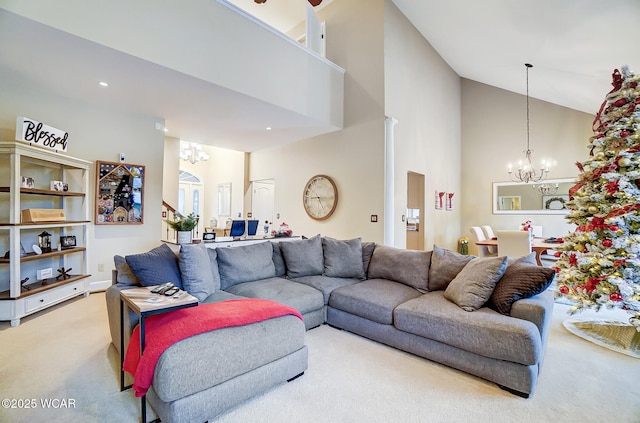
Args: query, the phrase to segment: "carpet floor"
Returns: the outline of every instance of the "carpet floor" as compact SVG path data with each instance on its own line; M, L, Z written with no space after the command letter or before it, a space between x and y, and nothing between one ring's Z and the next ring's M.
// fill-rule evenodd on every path
M559 304L555 308L547 350L536 391L531 399L522 399L499 389L495 384L331 327L321 326L306 333L306 342L309 348L309 368L303 377L277 387L213 420L217 423L287 422L404 422L627 422L640 423L640 360L601 347L571 334L562 325L568 306ZM0 323L0 399L7 399L0 408L0 422L138 422L140 403L131 390L119 392L119 359L115 349L110 343L104 293L95 293L86 298L78 298L24 319L18 327L10 328L7 322ZM626 313L619 311L584 312L580 316L627 320Z

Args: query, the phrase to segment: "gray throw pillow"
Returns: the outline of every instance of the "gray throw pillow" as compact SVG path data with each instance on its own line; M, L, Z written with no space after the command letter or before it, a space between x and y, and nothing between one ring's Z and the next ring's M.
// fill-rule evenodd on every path
M374 251L369 266L368 275L369 279L385 279L395 281L412 287L423 293L428 292L429 267L431 260L432 252L401 249L382 245L377 245Z
M362 242L362 253L363 269L366 275L368 272L369 267L371 258L376 247L376 242Z
M215 250L205 247L204 244L187 244L182 245L179 257L179 266L184 290L188 292L202 302L217 289L220 287L220 279L216 260L217 254ZM215 274L212 264L215 264Z
M161 244L160 246L153 249L148 252L134 255L127 255L125 258L133 273L138 279L142 286L149 286L158 285L167 282L171 282L177 287L182 289L182 285L177 256L169 246L165 244Z
M270 241L237 247L226 247L217 249L217 259L221 288L223 290L240 283L270 278L275 276L275 266L273 260L273 248Z
M447 286L465 266L469 262L476 256L465 255L433 245L434 247L431 259L431 264L429 269L428 286L428 291L444 290Z
M324 270L324 262L322 244L320 234L305 240L284 241L279 244L284 257L287 269L287 277L292 278L305 276L322 275Z
M271 242L273 250L273 254L272 259L274 263L275 269L275 277L282 277L286 276L286 267L280 246L278 242Z
M484 305L489 299L498 281L504 275L507 265L507 256L502 257L482 258L476 258L467 263L460 273L453 279L444 292L444 297L453 302L466 311L475 311Z
M365 275L363 267L363 255L361 239L359 238L343 241L325 237L322 240L322 244L324 260L324 275L330 277L334 277L355 278L364 279Z
M490 307L505 315L510 315L511 310L513 303L521 299L530 297L538 294L546 290L553 281L555 274L555 269L538 266L535 260L535 253L532 253L532 257L522 257L512 262L510 261L504 274L497 284L490 298Z
M124 257L119 255L114 255L114 261L116 272L116 283L123 286L140 286L140 282L137 278L133 273L130 267L127 263Z

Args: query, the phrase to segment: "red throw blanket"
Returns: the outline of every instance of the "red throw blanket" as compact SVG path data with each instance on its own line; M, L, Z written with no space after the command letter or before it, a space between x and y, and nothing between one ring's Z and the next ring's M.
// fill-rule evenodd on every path
M134 376L133 388L137 397L145 395L152 382L156 364L160 356L168 347L181 340L192 336L213 330L228 327L240 326L286 315L294 315L302 320L300 313L292 308L269 300L257 299L238 299L209 304L202 304L198 306L150 316L145 319L145 349L140 357L140 325L136 326L127 349L123 366L124 370Z

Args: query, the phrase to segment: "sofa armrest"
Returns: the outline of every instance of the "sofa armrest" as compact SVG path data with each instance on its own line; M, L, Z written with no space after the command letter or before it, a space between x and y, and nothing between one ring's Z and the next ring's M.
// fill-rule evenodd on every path
M120 352L120 292L125 289L133 288L133 286L122 286L117 284L111 286L106 290L105 295L107 306L108 319L111 337L113 343L117 351ZM125 335L125 350L127 346L133 329L138 322L138 316L125 305L125 323L124 327Z
M511 311L511 317L527 320L535 324L539 330L542 342L543 352L546 347L546 343L548 336L553 311L554 301L553 293L549 290L545 290L544 292L529 298L519 300L513 303Z

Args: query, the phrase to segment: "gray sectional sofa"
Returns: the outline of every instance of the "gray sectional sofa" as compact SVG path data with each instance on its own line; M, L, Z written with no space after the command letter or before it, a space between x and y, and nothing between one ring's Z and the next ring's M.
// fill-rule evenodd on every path
M306 348L300 333L325 323L360 335L494 382L507 391L526 397L533 393L544 355L554 298L546 289L553 280L554 270L537 266L533 255L512 260L505 257L475 258L434 246L434 251L410 251L364 242L359 239L343 241L317 236L309 239L261 243L237 247L212 249L200 244L183 246L178 257L166 244L144 254L115 258L114 284L106 293L111 334L115 348L120 346L119 291L138 285L152 285L171 280L206 303L246 297L269 299L295 308L303 315L304 325L294 316L286 316L246 327L221 329L178 342L161 356L148 397L149 402L164 422L206 420L276 384L292 378L306 370ZM289 344L281 354L262 361L229 351L243 351L250 344L254 354L267 356L273 344L289 338ZM195 374L184 367L196 366L196 374L211 372L211 376L200 378L197 387L186 375ZM137 318L130 314L125 323L125 340L130 334ZM282 360L291 360L273 371L264 368ZM222 366L234 369L223 377L216 376ZM211 352L202 360L201 353L210 343ZM182 368L166 365L175 361L183 362ZM201 413L193 412L199 407L203 408ZM266 340L256 342L258 335Z

